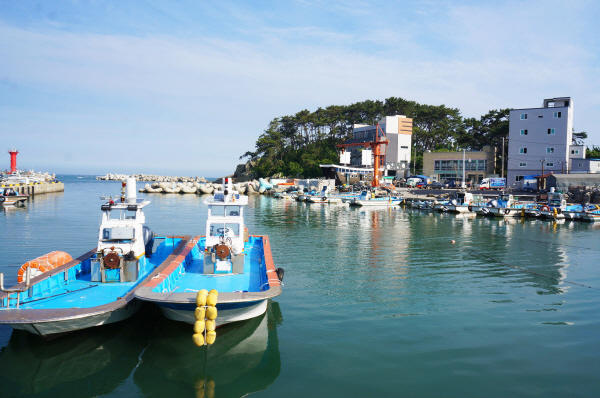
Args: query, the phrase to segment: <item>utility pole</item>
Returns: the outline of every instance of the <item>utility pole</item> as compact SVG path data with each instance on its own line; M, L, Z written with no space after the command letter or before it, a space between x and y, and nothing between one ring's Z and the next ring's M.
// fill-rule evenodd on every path
M505 144L504 143L505 137L502 137L502 149L501 166L501 177L504 178L504 148Z
M542 172L540 178L540 187L537 188L539 189L543 189L544 185L544 176L543 178L544 172L544 166L545 158L541 158L542 168Z
M467 150L463 149L463 163L462 180L462 188L466 188L465 181L465 157L466 151Z

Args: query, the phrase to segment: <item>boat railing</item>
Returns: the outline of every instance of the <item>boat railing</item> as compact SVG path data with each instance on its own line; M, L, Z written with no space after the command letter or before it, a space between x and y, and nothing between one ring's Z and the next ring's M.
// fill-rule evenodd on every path
M4 288L4 274L0 272L0 291L1 291L7 294L6 308L10 308L10 304L11 300L16 300L16 308L19 309L20 298L20 294L26 291L30 288L31 280L31 268L27 266L26 271L25 282L25 286L21 287L11 288ZM12 293L17 293L17 296L14 298L10 297Z

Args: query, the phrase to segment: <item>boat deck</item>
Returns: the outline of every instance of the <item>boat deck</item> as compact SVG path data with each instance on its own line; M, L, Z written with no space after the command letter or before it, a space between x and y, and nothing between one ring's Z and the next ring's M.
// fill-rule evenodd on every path
M204 252L200 251L186 267L185 274L182 275L175 288L172 292L177 293L195 292L201 289L215 289L220 292L236 292L240 291L253 292L261 292L261 276L259 260L260 256L259 247L251 243L245 243L244 250L244 274L204 274Z
M147 260L146 271L140 275L136 282L110 282L106 283L98 282L91 282L91 274L87 272L80 275L74 280L69 280L66 284L59 286L42 296L36 295L30 298L26 298L27 292L21 293L20 309L51 309L74 308L91 308L108 303L113 302L124 296L143 280L166 259L169 254L174 250L170 240L167 245L162 244L156 252ZM13 305L10 309L15 309Z

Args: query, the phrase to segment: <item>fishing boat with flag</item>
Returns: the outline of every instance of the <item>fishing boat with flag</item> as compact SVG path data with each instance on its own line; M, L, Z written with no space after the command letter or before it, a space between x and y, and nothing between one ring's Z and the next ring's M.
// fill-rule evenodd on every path
M187 243L183 251L170 262L161 266L152 280L145 283L134 293L139 300L156 303L167 318L192 324L195 322L196 300L199 291L205 289L218 291L216 326L252 318L265 313L268 299L278 296L282 291L283 269L275 268L271 252L270 239L266 236L250 235L244 223L244 209L248 202L248 197L233 191L231 179L225 178L223 185L224 189L205 200L204 204L208 205L208 214L205 236L197 236Z
M102 214L97 247L74 259L65 252L53 252L23 264L18 273L18 284L11 288L4 288L4 275L0 273L0 323L49 338L59 334L120 321L130 317L139 309L141 303L134 299L133 292L139 285L148 282L152 277L154 272L163 262L168 263L178 255L188 243L189 237L170 237L164 240L153 254L154 234L145 224L143 208L151 202L136 197L135 179L131 178L123 183L121 198L104 198L107 202L101 205Z

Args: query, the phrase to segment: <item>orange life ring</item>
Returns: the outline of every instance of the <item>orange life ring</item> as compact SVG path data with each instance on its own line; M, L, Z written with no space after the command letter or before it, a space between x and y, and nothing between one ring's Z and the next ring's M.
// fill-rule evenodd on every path
M550 211L550 210L549 206L545 205L544 204L541 208L541 211Z
M72 260L72 257L67 253L60 251L54 251L23 264L18 271L18 283L24 282L27 268L31 268L32 270L31 274L32 278L37 276L45 272L63 265Z

